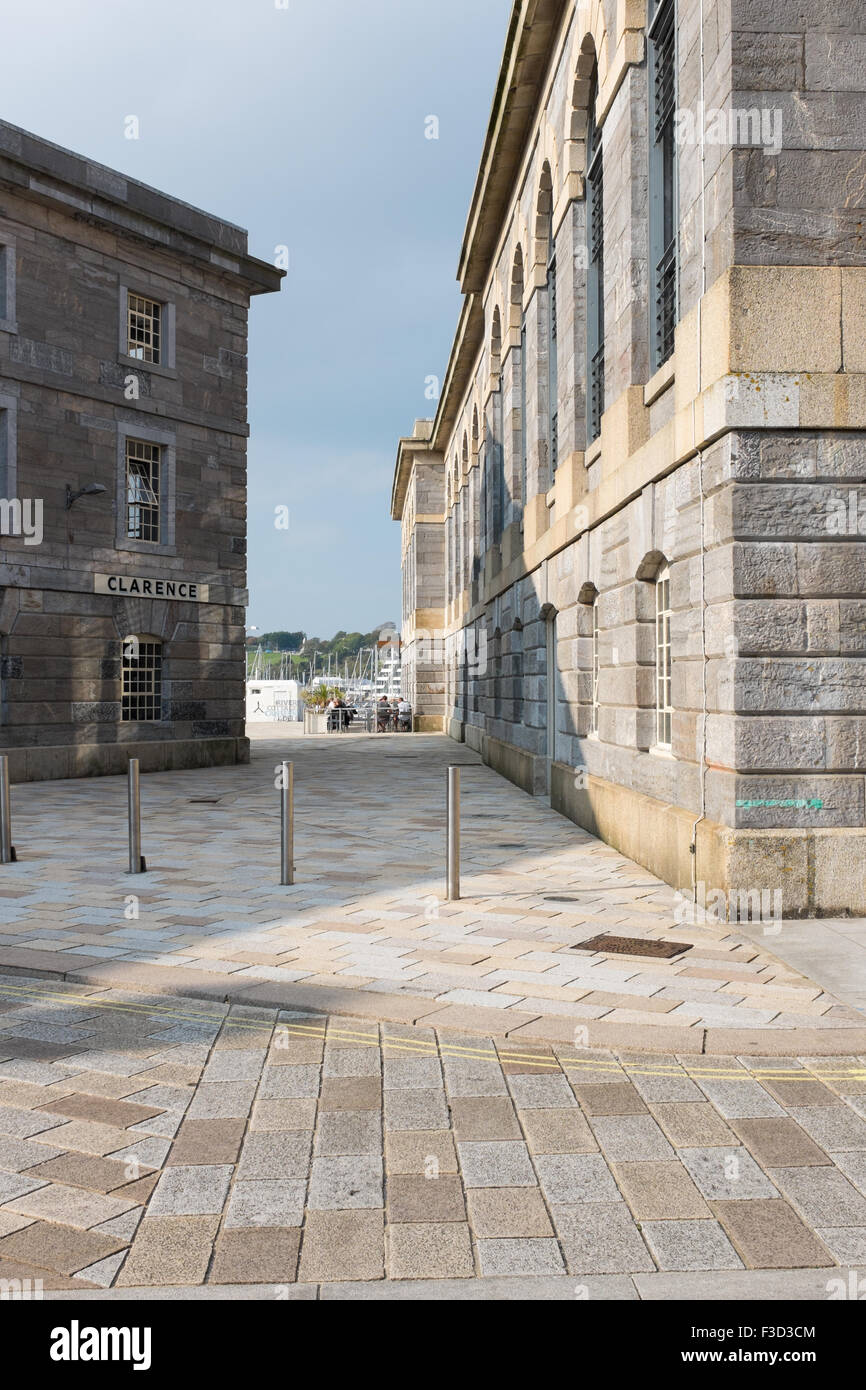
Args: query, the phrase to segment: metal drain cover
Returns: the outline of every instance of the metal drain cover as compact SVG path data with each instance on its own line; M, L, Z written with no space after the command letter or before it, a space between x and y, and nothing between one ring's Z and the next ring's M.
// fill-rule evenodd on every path
M692 949L692 943L679 943L671 941L624 937L602 934L575 945L570 949L617 954L623 954L662 958L671 958Z

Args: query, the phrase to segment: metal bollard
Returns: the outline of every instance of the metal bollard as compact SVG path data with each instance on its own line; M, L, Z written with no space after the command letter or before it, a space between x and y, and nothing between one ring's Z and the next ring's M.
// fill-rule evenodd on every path
M145 859L141 853L140 802L140 776L139 759L130 758L128 766L128 806L129 874L145 873L147 867Z
M281 805L281 885L294 885L294 815L293 792L293 763L283 761L281 767L281 779L280 783Z
M16 852L11 840L11 812L8 755L0 755L0 865L16 861Z
M460 899L460 772L458 766L453 765L448 767L447 780L447 845L446 849L447 869L447 901L455 901Z

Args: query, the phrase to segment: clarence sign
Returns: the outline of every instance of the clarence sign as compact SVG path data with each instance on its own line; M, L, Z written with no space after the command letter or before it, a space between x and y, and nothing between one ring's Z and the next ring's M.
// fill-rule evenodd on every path
M197 582L175 579L162 579L134 577L119 575L95 574L94 579L94 592L125 597L141 597L159 599L171 599L204 603L208 602L208 586Z

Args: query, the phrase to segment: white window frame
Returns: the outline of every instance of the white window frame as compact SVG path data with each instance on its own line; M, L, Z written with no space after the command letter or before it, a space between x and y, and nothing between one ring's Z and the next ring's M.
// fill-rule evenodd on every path
M164 644L161 638L148 634L129 634L122 640L120 722L137 724L163 722L162 713L162 702L165 692L164 669ZM157 648L155 655L158 665L158 713L151 717L124 715L124 700L128 695L132 697L141 695L141 692L125 691L126 673L133 668L142 658L141 648L145 646ZM146 691L143 698L147 698Z
M671 632L672 611L670 596L670 568L666 565L657 574L655 584L655 749L670 754L672 746L672 677Z
M157 429L138 421L125 421L118 424L115 548L153 555L176 555L175 532L176 494L176 438L174 434ZM160 472L160 541L143 541L127 536L127 440L136 440L159 445L161 449Z
M599 734L599 721L600 707L599 703L600 641L599 618L599 596L595 595L591 607L592 632L591 637L591 701L590 736L598 738Z
M17 396L0 394L0 496L7 500L17 497L17 414L18 400Z
M119 288L119 332L118 355L120 362L138 372L176 377L176 321L175 304L158 291L136 283L122 283ZM160 361L156 363L145 361L129 354L128 326L129 298L130 294L139 296L159 304L161 309L161 325Z
M16 313L16 253L14 241L3 233L0 237L0 331L16 335L18 331Z

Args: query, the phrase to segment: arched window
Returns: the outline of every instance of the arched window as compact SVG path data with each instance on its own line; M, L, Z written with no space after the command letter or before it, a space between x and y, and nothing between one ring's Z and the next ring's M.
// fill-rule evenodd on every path
M528 452L527 369L527 331L524 307L524 274L522 249L518 246L515 255L512 273L511 294L512 322L516 321L520 330L519 377L519 406L520 416L519 445L519 472L520 482L519 503L522 511L525 506L528 494Z
M122 683L121 722L156 722L162 719L162 679L163 651L162 642L151 636L130 635L124 638L122 645Z
M591 704L590 733L599 734L599 682L600 658L599 599L597 594L592 604L591 667Z
M649 84L650 100L649 123L649 241L651 276L651 329L650 356L652 371L657 369L672 355L677 314L678 280L677 211L677 166L674 127L676 100L676 41L675 0L651 0L653 15L649 28Z
M548 430L551 485L558 465L558 379L556 245L553 230L552 213L549 220L549 233L547 271L548 373Z
M656 615L656 745L664 749L670 749L672 740L672 690L670 569L666 566L658 572L655 583Z
M604 204L603 181L603 141L595 119L595 108L598 88L597 69L592 78L589 104L586 149L586 220L587 254L586 309L587 338L587 444L591 443L599 436L604 408L605 380L604 304Z

